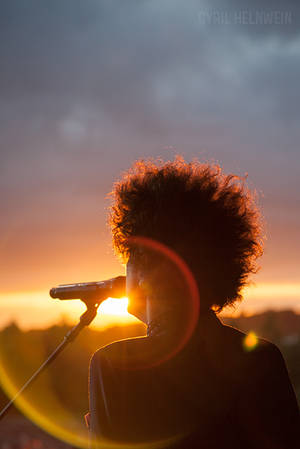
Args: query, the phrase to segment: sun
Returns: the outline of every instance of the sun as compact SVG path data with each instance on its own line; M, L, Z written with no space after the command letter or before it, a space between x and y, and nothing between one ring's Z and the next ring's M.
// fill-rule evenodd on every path
M128 316L128 310L127 312L128 303L128 299L127 297L123 297L118 299L116 298L108 298L103 302L101 304L99 308L99 313L109 315Z

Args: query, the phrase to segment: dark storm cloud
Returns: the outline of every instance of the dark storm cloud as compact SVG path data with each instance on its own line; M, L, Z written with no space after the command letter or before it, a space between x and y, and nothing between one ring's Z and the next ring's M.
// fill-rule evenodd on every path
M175 10L162 12L158 6L152 10L150 2L120 2L29 2L20 10L16 9L6 15L12 17L9 27L2 29L2 44L5 62L2 73L1 92L4 98L11 102L14 98L18 103L24 96L27 107L32 108L32 102L38 97L44 104L45 119L52 119L53 112L57 120L67 115L70 109L79 107L103 112L114 121L136 123L138 130L151 133L154 126L160 130L159 99L155 90L155 85L160 74L177 67L184 62L188 63L190 38L185 32L186 20ZM142 118L141 109L147 117L147 121ZM193 40L199 52L199 42ZM81 17L82 9L85 14Z
M252 178L265 192L269 202L275 201L272 192L280 193L279 201L284 203L291 184L296 186L299 178L298 167L299 118L298 83L300 68L299 5L295 2L241 2L234 0L209 2L172 0L130 0L25 0L2 0L0 6L0 136L0 183L4 216L1 234L23 222L26 229L30 229L30 222L40 225L41 235L39 242L63 228L63 218L66 213L78 223L84 222L90 213L102 213L104 201L100 200L110 189L114 178L136 158L161 155L168 157L178 150L189 158L196 155L219 160L232 170L253 172ZM201 23L201 14L214 11L235 13L245 9L255 11L291 11L291 23L266 25ZM266 180L266 166L274 178ZM277 186L277 179L286 180L286 185Z
M28 123L30 116L54 122L66 119L77 110L89 110L105 117L114 125L134 127L135 132L148 136L155 132L164 136L184 120L192 126L210 116L224 115L224 108L231 109L234 118L239 116L240 108L235 104L241 91L247 89L247 98L250 109L256 89L256 77L266 79L267 94L272 94L271 108L283 106L282 97L289 101L291 96L284 77L277 77L277 82L269 83L270 78L274 79L274 69L282 70L282 63L288 64L291 73L297 73L300 67L296 60L297 47L293 56L280 40L282 35L284 43L290 27L278 27L277 41L269 42L268 26L254 27L252 35L246 27L200 26L198 14L205 4L193 1L187 5L177 1L155 2L59 1L30 1L22 3L13 1L2 3L2 12L1 43L2 65L0 90L2 98L10 105L15 104L14 111L27 119L26 127L36 126ZM255 37L261 30L267 41L257 45ZM233 0L222 4L224 8L237 8L239 4ZM262 7L261 3L250 3L254 7Z

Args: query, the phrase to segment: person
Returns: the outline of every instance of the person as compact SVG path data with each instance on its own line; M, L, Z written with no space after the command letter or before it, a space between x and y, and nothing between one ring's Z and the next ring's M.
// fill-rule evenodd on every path
M249 275L257 271L257 259L263 253L262 219L253 194L247 188L243 179L232 175L225 175L217 165L197 162L187 163L179 156L173 161L138 161L114 187L110 221L115 249L127 265L126 280L129 303L128 310L147 325L147 336L120 340L99 349L91 358L89 379L90 413L90 431L92 447L112 447L105 444L149 445L153 447L229 449L292 449L300 447L300 421L297 400L280 350L273 344L263 339L254 339L254 344L248 344L246 334L222 323L217 315L223 308L242 299L242 288L248 283Z

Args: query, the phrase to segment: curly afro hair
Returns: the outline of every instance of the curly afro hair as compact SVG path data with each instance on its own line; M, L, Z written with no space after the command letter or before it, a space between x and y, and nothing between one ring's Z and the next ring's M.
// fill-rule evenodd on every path
M159 241L175 251L184 259L195 277L199 290L202 305L220 312L226 306L242 299L241 290L247 284L248 274L257 272L256 259L262 254L261 217L253 196L244 185L244 180L234 175L224 175L219 165L197 162L187 163L178 155L173 162L138 160L119 182L115 183L112 193L114 200L109 221L111 226L115 251L121 256L124 263L128 260L131 250L130 237L143 236Z

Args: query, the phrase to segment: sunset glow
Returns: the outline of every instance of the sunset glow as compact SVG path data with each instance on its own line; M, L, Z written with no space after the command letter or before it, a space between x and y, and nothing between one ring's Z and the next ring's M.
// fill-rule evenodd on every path
M1 312L0 327L4 327L10 323L14 322L24 329L37 328L43 328L51 325L55 323L59 324L63 321L70 325L75 324L79 319L81 314L85 311L86 307L82 301L78 300L71 300L63 301L50 298L48 292L27 292L21 293L16 293L0 294ZM128 298L124 297L119 299L113 298L109 298L101 303L96 317L90 326L98 328L104 328L117 325L133 324L139 321L127 312Z
M63 301L51 299L47 291L36 291L34 292L20 292L0 294L1 313L0 328L13 321L23 328L28 329L32 327L37 328L43 328L55 323L59 323L63 320L70 324L75 324L85 309L85 305L80 300L68 301ZM228 315L237 316L241 314L249 315L261 312L268 309L276 310L291 309L300 312L300 283L261 283L263 284L252 285L244 290L244 299L241 303L237 303L234 307L226 309L223 314ZM116 298L109 298L100 305L97 316L91 325L92 327L103 328L120 324L133 324L138 320L127 312L128 298L114 299Z
M106 314L111 315L115 315L124 316L128 315L127 309L128 305L128 298L126 297L125 297L117 299L115 298L109 298L102 303L101 304L98 310L98 313Z
M216 449L253 447L300 448L297 417L300 404L300 213L299 202L300 176L298 76L300 69L300 1L281 2L195 1L20 1L0 0L1 35L0 120L1 215L0 250L0 449L162 449L204 447Z

